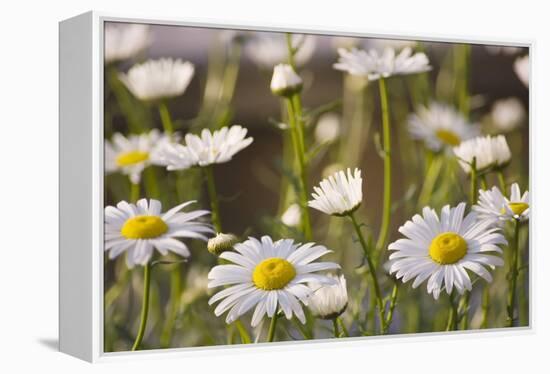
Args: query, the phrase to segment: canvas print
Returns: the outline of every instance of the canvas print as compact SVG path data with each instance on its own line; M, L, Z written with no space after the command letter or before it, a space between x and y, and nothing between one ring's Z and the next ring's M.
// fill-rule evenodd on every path
M297 341L468 330L529 326L529 48L523 47L243 30L114 22L104 23L104 214L103 345L106 352Z

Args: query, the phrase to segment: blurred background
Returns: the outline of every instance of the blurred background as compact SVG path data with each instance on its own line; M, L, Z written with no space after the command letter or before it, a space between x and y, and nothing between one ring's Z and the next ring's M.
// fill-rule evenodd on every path
M425 152L421 145L410 138L406 128L407 118L419 106L435 100L455 105L457 87L466 84L469 101L469 121L481 124L483 132L489 134L504 133L514 156L506 177L527 189L529 164L528 90L514 72L514 61L529 52L526 48L311 35L302 43L297 62L300 76L304 79L303 97L309 146L317 153L310 164L309 187L317 185L320 179L340 169L358 167L362 170L364 199L359 212L367 232L377 233L382 209L383 165L376 146L380 125L378 86L332 69L338 57L337 48L410 48L426 53L433 68L430 72L388 80L394 155L394 202L389 242L400 237L397 228L419 210L419 196L424 180ZM286 154L283 144L286 115L280 99L271 93L270 82L274 64L286 61L285 34L158 25L149 25L149 46L130 59L105 64L105 138L109 140L114 132L126 134L162 127L158 112L136 99L117 82L117 72L125 72L137 62L164 57L180 58L195 64L195 74L186 93L167 102L177 131L183 135L188 132L198 133L202 128L216 129L224 125L239 124L247 128L254 142L230 162L216 166L215 173L224 230L243 237L269 234L275 239L291 237L300 242L303 237L293 223L291 211L285 216L293 200L292 193L281 194L286 180L284 167ZM190 242L193 256L189 263L161 266L155 270L152 286L151 313L143 348L198 346L227 343L223 317L216 318L207 303L206 274L217 262L201 242ZM341 263L348 281L350 304L343 318L353 336L372 334L374 326L370 326L369 289L365 283L361 252L349 228L340 220L311 209L315 241L335 250L330 259ZM105 351L129 350L137 329L141 298L141 271L126 269L124 260L105 260ZM415 290L405 283L399 298L391 333L439 331L445 327L446 302L432 300L424 285ZM145 191L143 196L159 198L168 208L182 199L198 199L201 207L208 208L208 198L200 176L194 176L195 183L179 188L173 175L158 167L151 167L161 184L161 191ZM452 187L436 188L426 203L435 208L467 200L467 177L457 168ZM129 197L127 178L114 174L105 178L105 205L112 205ZM513 126L505 127L494 111L496 103L512 97L525 114ZM170 310L171 280L174 268L178 268L183 286L177 296L181 302L177 310ZM505 300L505 271L499 271L491 285L492 300ZM297 324L285 320L279 340L302 339ZM472 328L479 327L480 287L474 287L471 309ZM331 337L331 325L319 320L313 328L316 338ZM505 304L497 301L489 311L492 321L502 320ZM382 287L386 293L391 290L393 279L382 274ZM523 302L527 306L528 284L524 283ZM466 53L468 65L461 64ZM502 327L497 322L487 327ZM521 237L525 248L527 236ZM527 250L523 260L528 263Z

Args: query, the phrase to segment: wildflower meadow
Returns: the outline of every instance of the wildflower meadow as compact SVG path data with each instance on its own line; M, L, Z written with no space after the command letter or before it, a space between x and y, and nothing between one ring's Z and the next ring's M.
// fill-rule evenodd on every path
M107 22L104 31L104 334L105 352L373 336L530 326L529 246L529 50L525 47L232 30Z

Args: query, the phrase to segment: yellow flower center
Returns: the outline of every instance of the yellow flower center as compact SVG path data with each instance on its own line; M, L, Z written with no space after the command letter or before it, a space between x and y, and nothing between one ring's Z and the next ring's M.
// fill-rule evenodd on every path
M267 291L272 290L282 289L296 276L296 272L294 266L286 260L281 258L269 258L259 263L255 268L253 274L253 283L259 288Z
M142 215L133 217L127 220L122 227L121 234L128 239L149 239L158 237L168 231L168 226L159 216L150 216Z
M511 202L507 205L513 213L518 216L522 214L525 210L529 208L529 204L522 202ZM505 209L503 208L501 212L503 214L505 213Z
M128 166L140 163L145 161L149 159L149 153L140 151L129 151L121 154L117 156L116 161L117 165L122 167L124 166Z
M445 130L441 129L443 130L438 130L436 133L437 137L443 142L451 146L457 146L461 143L461 139L460 138L457 134L452 131L448 130Z
M429 249L429 256L436 262L442 264L451 264L455 263L465 256L467 252L467 242L459 235L452 232L446 232L438 235L431 242Z

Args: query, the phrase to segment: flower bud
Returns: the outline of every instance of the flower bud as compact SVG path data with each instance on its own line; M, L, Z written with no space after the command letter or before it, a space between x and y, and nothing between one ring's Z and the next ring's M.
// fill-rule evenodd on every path
M232 234L218 233L215 237L208 240L207 248L210 253L217 256L226 251L231 250L234 245L238 242L238 238Z
M339 277L332 275L328 275L334 283L332 284L326 284L310 283L310 287L315 291L308 297L308 307L314 316L323 319L334 319L340 316L346 309L348 302L348 298L345 277L342 275Z
M319 119L316 126L314 134L316 139L319 144L327 143L331 143L337 140L340 135L340 117L335 113L324 113Z
M288 207L288 208L283 214L281 217L281 221L287 226L292 227L294 227L298 226L301 220L301 210L299 205L297 204L293 204Z
M299 75L298 75L290 65L286 64L279 64L274 67L274 70L271 82L271 90L275 95L289 97L294 94L300 92L302 88L303 82Z

